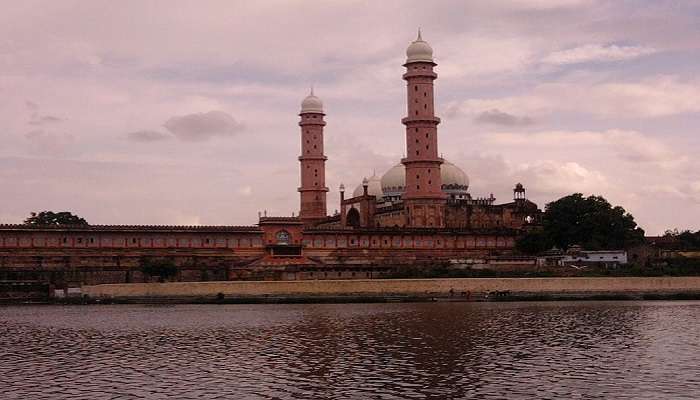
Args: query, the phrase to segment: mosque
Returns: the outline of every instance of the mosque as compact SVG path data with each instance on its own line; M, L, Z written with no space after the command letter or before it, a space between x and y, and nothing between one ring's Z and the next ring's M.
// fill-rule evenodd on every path
M469 179L466 173L455 164L438 156L438 126L441 120L434 113L434 83L437 77L432 47L418 33L417 39L410 44L406 51L406 71L403 76L407 86L407 116L401 120L406 129L406 156L380 178L376 175L365 179L346 197L344 184L340 184L340 215L327 218L325 172L326 159L323 149L325 113L322 101L312 93L302 101L300 114L301 140L301 154L299 158L301 170L300 203L299 218L309 227L339 228L430 228L437 229L504 228L521 229L526 224L536 221L539 214L537 206L526 199L524 186L519 183L515 185L513 202L497 205L494 197L472 198L469 192Z
M0 280L43 277L58 285L141 282L146 279L141 268L145 259L168 259L178 267L177 281L254 279L346 279L388 276L406 266L426 268L453 263L498 262L512 258L517 237L540 222L541 213L537 205L527 199L524 186L518 183L513 187L513 200L498 205L494 196L476 197L471 196L468 175L454 163L440 157L438 129L441 120L435 114L433 87L437 77L432 47L419 36L407 47L405 67L407 114L401 121L406 131L406 156L384 174L363 179L361 184L347 192L343 184L339 184L340 197L339 212L328 216L324 145L325 110L321 99L312 93L302 101L299 121L301 144L300 164L299 213L288 217L260 216L257 226L147 226L103 225L42 227L23 225L0 225Z

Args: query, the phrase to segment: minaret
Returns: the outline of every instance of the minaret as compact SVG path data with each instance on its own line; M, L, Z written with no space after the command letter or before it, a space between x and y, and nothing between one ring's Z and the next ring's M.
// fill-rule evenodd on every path
M404 201L408 227L444 227L444 219L446 196L442 191L442 187L440 168L443 161L438 155L437 126L441 120L434 115L434 95L433 82L438 76L433 70L436 65L433 60L432 49L427 42L423 41L419 30L417 39L409 45L406 51L407 59L404 65L407 70L403 77L407 82L407 116L401 120L406 127L407 156L401 160L405 167L406 181L405 193L402 197Z
M327 158L324 154L324 141L323 134L325 124L323 106L322 101L314 95L312 87L310 95L302 101L300 115L301 119L299 123L301 130L301 154L299 158L301 170L301 186L297 189L300 193L300 207L299 218L309 221L326 218L326 193L329 189L325 185L325 163Z

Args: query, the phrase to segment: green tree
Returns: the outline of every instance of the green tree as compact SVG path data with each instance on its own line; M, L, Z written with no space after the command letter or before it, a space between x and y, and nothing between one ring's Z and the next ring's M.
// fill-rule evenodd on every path
M70 212L62 212L42 211L38 213L32 212L29 217L25 220L23 224L39 226L53 226L76 225L89 225L86 220L76 215L74 215Z
M607 200L600 196L593 196L585 197L580 193L575 193L548 204L543 215L543 225L544 231L553 244L562 249L566 249L572 245L578 244L589 250L616 249L624 248L630 245L642 242L644 238L644 232L636 223L633 216L618 206L613 207Z
M672 230L667 230L664 234L665 237L669 237L674 238L677 242L676 247L680 249L687 250L693 250L700 249L700 229L696 232L692 232L691 230L687 230L679 231L677 228Z
M163 282L177 275L178 269L173 260L166 258L162 258L142 257L140 260L140 270L142 273L151 277L159 277L159 282Z
M518 238L515 244L516 250L523 254L534 255L541 253L552 248L553 247L553 243L545 231L532 231Z

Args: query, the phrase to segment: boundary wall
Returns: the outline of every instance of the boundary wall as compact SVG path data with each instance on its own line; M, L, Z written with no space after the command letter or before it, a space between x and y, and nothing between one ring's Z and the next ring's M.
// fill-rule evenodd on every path
M592 277L590 278L464 278L442 279L393 279L347 280L267 281L231 281L152 283L110 284L83 286L82 293L93 299L164 298L204 298L222 296L241 298L287 297L302 298L327 297L356 297L433 296L437 297L473 295L484 293L505 292L512 294L545 295L568 294L608 295L641 293L645 294L700 293L700 277Z

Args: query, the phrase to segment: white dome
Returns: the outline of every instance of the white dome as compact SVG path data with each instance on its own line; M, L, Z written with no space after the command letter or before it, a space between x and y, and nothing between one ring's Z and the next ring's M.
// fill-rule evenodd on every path
M469 186L469 179L466 173L456 165L444 159L441 169L442 190L448 193L466 193ZM399 163L387 171L381 178L381 187L385 196L399 196L403 194L405 190L405 168L403 164Z
M417 62L433 62L433 51L430 45L426 42L422 40L421 34L420 30L419 30L417 39L410 44L406 50L406 54L407 58L406 63Z
M405 168L403 164L399 163L387 171L381 178L381 188L385 196L400 196L405 191Z
M314 94L312 89L310 94L302 101L301 106L301 113L323 113L323 104L321 100L316 96Z
M377 199L381 199L383 196L382 186L380 178L374 174L370 178L366 178L368 183L368 195L377 197ZM359 184L353 192L353 197L362 196L364 192L363 185Z

